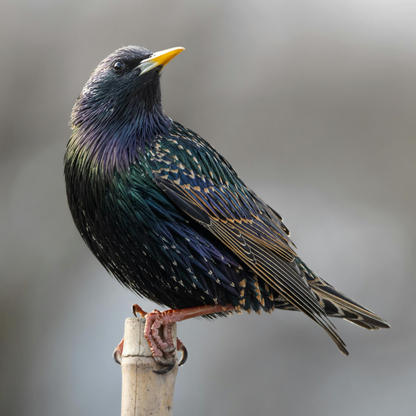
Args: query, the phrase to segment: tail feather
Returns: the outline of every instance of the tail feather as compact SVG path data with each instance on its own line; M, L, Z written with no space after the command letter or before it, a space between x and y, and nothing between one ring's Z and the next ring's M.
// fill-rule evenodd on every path
M357 320L345 319L352 323L363 328L370 330L375 330L380 329L380 326L377 326L365 323L362 321Z
M308 285L315 295L319 303L327 316L344 319L356 325L370 330L374 330L382 328L390 328L389 323L368 309L364 307L337 290L323 279L311 271L299 258L295 258L296 264L303 272ZM298 310L298 308L281 295L274 299L274 307L278 309L291 310ZM348 355L345 345L334 330L330 330L324 327L335 342L340 350L346 355Z
M318 297L328 316L333 317L338 317L346 320L354 324L370 330L373 330L383 328L391 328L388 323L373 312L362 306L335 289L331 286L311 286L311 288Z

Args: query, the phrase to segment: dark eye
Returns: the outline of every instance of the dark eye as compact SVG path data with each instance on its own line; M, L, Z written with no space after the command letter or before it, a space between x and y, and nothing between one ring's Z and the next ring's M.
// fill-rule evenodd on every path
M121 61L117 61L113 63L112 67L115 72L120 72L125 69L125 63Z

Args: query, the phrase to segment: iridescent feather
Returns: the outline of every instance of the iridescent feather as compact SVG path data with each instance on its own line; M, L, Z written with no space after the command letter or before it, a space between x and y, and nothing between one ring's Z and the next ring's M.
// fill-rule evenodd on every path
M127 47L119 50L104 60L93 73L74 107L72 121L73 134L68 144L65 160L65 174L69 205L76 225L83 239L100 262L119 282L139 295L174 309L180 309L203 305L233 305L236 310L271 311L275 308L302 311L326 331L345 355L349 353L327 316L343 318L367 329L388 328L387 322L339 292L310 270L297 255L282 217L248 188L225 159L197 134L168 118L162 111L158 71L154 70L140 77L140 63L152 54L144 48ZM125 65L125 74L115 74L113 63L122 61Z

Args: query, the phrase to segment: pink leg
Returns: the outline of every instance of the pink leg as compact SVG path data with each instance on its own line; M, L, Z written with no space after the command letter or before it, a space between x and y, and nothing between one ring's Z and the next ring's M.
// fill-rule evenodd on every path
M172 324L178 322L195 317L221 312L234 311L233 305L219 306L212 306L207 305L203 306L177 310L169 310L162 312L155 310L146 315L145 336L148 342L156 362L167 368L156 373L165 373L171 370L174 366L176 362L175 351L172 335ZM182 342L178 340L176 348L182 352L182 357L179 364L183 365L187 358L187 351ZM138 311L143 317L144 311L137 305L133 305L133 312ZM159 333L162 326L163 339Z

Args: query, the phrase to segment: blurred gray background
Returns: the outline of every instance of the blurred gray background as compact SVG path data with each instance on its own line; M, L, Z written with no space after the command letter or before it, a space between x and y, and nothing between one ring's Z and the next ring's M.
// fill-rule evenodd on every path
M123 334L124 319L130 315L130 305L137 301L146 311L155 306L126 291L107 274L84 245L73 224L66 202L62 159L70 132L68 121L73 103L96 65L117 47L136 43L155 51L181 45L187 50L168 65L162 76L163 103L168 115L199 133L229 160L249 186L283 215L302 258L322 277L390 322L393 329L370 332L340 320L335 322L352 355L344 358L324 331L302 314L278 311L270 315L239 315L213 322L193 320L179 324L179 335L190 351L189 363L179 371L173 414L186 416L319 415L416 415L415 233L416 229L416 3L402 0L314 0L152 1L2 0L0 19L0 263L0 414L11 416L119 415L121 374L110 355Z

